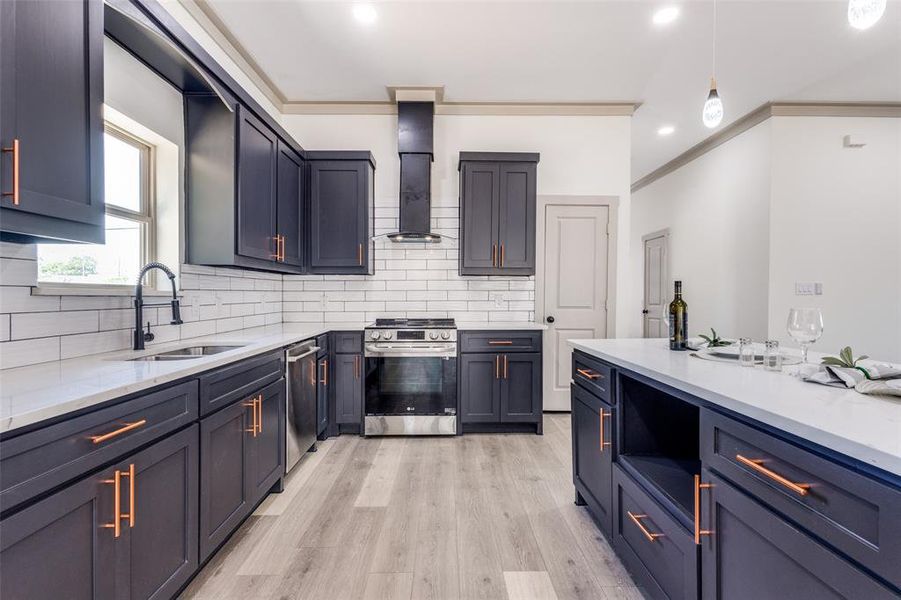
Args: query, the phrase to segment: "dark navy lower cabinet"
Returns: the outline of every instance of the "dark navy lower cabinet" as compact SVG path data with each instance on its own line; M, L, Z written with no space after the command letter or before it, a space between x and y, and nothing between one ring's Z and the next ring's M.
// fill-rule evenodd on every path
M712 472L705 470L702 479L714 486L704 491L701 514L703 527L713 530L713 535L703 537L701 548L702 595L705 600L784 598L803 600L820 600L828 598L856 598L872 600L898 598L898 593L888 588L737 488Z
M362 354L336 354L334 358L333 381L334 386L336 423L340 425L359 425L362 417L362 403L363 393L362 380L363 358Z
M329 388L328 373L329 363L328 354L324 353L319 355L317 359L317 435L321 440L328 436L329 412Z
M462 332L460 337L459 376L459 416L463 431L508 431L529 430L541 434L543 427L541 332L515 332L507 331L483 332ZM491 348L494 352L474 351Z
M572 391L572 444L573 480L576 488L578 504L588 504L595 519L604 531L610 536L612 524L612 466L615 449L613 408L596 396L574 385Z

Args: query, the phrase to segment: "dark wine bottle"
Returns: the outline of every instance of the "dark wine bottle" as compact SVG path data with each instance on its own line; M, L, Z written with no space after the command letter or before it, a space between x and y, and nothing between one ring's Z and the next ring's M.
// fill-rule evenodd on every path
M688 320L687 305L682 296L682 281L675 281L674 299L669 305L669 324L670 350L681 351L687 350L688 328Z

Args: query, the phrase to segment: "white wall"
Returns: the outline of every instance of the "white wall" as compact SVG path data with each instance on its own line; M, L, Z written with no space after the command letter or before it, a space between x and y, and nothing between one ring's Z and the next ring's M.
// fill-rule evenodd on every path
M770 122L766 121L668 175L635 192L632 197L631 247L629 268L632 272L632 301L626 337L642 337L643 278L644 258L642 236L666 228L670 229L669 249L670 281L682 279L685 298L689 306L690 335L708 331L712 326L720 334L732 337L745 336L763 339L767 333L768 241L768 216L770 196Z
M779 338L784 345L795 346L784 329L789 307L815 306L823 310L826 331L814 348L831 354L846 345L881 360L901 361L901 118L773 117L633 194L632 255L634 314L641 310L642 235L670 226L672 277L684 279L692 334L714 325L723 335ZM795 296L795 282L823 283L822 296ZM859 149L843 148L842 137L848 134L867 145ZM632 321L629 335L641 336L640 317Z
M537 194L606 195L619 196L620 282L627 277L630 164L630 117L436 115L435 120L435 161L432 168L432 207L433 231L458 238L459 175L457 170L459 151L508 151L539 152ZM292 320L370 318L383 314L446 315L462 321L529 320L534 318L534 279L495 277L458 277L457 272L457 243L450 239L436 246L408 246L379 242L376 247L376 274L370 278L330 278L325 286L313 278L285 277L285 320ZM399 160L397 154L397 123L395 115L284 115L282 124L307 149L369 149L376 157L376 235L397 229ZM617 290L624 294L629 286L621 284Z
M773 121L769 328L770 336L789 342L784 323L791 306L814 306L822 309L825 326L823 336L814 348L831 353L846 345L873 357L901 362L901 119L866 118L774 117ZM823 296L795 297L794 282L822 282ZM867 145L860 149L843 148L843 136L848 134Z

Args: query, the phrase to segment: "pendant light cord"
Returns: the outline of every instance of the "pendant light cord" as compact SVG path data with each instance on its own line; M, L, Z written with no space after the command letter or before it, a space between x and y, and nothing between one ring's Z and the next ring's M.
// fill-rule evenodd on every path
M713 0L713 41L712 64L712 75L715 79L716 71L716 58L717 24L717 0Z

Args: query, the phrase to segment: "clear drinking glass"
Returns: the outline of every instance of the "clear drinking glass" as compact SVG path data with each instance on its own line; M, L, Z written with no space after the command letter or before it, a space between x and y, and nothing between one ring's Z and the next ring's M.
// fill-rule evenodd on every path
M823 332L823 318L820 309L816 308L791 308L789 312L787 323L787 332L794 341L798 343L801 349L801 356L802 364L806 364L809 345L817 341Z
M742 366L753 367L755 364L755 353L752 338L739 338L739 364Z
M782 355L779 346L778 340L767 340L765 343L765 348L763 358L763 365L766 370L775 371L781 371L782 365Z

